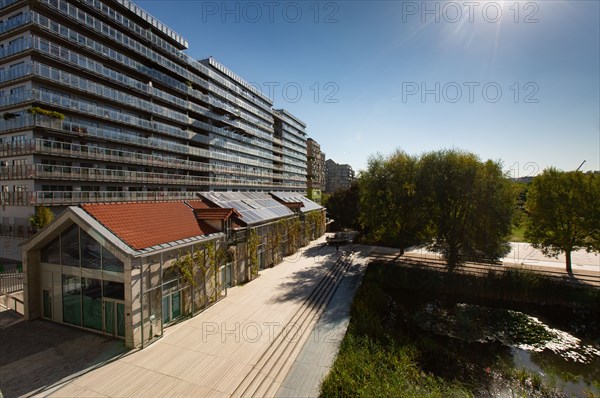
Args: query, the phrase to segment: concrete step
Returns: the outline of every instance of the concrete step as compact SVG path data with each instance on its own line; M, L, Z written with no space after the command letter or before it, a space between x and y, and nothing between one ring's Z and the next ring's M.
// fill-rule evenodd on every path
M270 396L275 395L285 376L291 367L295 358L312 331L314 324L319 318L351 263L349 256L339 258L328 270L326 274L319 282L310 295L290 320L286 326L261 357L255 366L254 370L245 377L233 393L233 397Z

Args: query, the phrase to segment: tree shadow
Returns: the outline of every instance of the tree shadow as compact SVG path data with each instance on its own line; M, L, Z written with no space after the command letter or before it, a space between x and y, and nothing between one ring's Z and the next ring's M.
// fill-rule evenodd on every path
M1 396L12 397L41 394L56 385L64 379L92 368L96 368L119 358L128 351L123 341L55 323L42 320L24 321L2 330L2 342L0 346L0 386Z
M310 247L305 250L296 258L289 258L285 259L283 264L277 266L285 266L285 262L309 262L308 267L303 267L290 275L286 280L276 287L278 291L271 300L271 302L296 301L304 301L309 302L314 306L314 300L310 300L311 293L315 293L315 289L320 288L333 282L334 275L330 271L341 258L351 252L352 244L340 247L338 251L334 246L329 246L325 243L320 243Z

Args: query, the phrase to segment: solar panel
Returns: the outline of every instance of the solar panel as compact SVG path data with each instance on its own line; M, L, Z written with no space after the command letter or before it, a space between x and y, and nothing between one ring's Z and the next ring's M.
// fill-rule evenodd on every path
M323 207L311 200L298 193L290 192L272 192L271 194L279 199L284 202L302 202L304 206L300 209L303 213L315 210L319 210L323 208Z
M200 194L207 199L213 202L218 206L224 208L233 208L239 212L242 216L242 221L249 224L268 221L274 219L293 215L294 213L284 205L275 200L267 194L248 192L205 192Z

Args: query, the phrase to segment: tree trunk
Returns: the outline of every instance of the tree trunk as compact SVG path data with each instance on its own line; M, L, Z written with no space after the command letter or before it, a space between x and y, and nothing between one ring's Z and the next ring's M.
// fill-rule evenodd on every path
M570 277L574 277L573 271L572 269L571 254L571 250L567 250L566 252L565 250L566 264L566 270L568 274Z
M452 271L458 266L459 262L459 253L458 248L452 247L451 246L448 252L447 261L448 271Z

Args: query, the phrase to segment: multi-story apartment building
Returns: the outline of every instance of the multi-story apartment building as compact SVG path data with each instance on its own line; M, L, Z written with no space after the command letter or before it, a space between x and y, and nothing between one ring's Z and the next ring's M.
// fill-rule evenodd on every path
M185 39L128 0L0 0L0 166L1 234L0 257L20 258L19 240L30 235L28 219L39 205L51 206L56 214L69 205L85 202L187 199L199 191L306 191L306 143L305 124L287 112L273 109L269 98L212 58L195 60L184 52L188 45Z
M307 185L307 140L305 131L306 125L302 121L283 109L274 110L274 129L275 133L273 145L274 181L289 190L306 193Z
M340 189L346 189L350 187L355 177L354 172L351 166L347 164L338 164L331 159L325 161L326 167L326 187L325 191L328 193L333 193Z
M318 203L321 203L321 194L325 187L325 153L322 152L319 144L311 138L308 138L307 143L307 197L312 200Z

